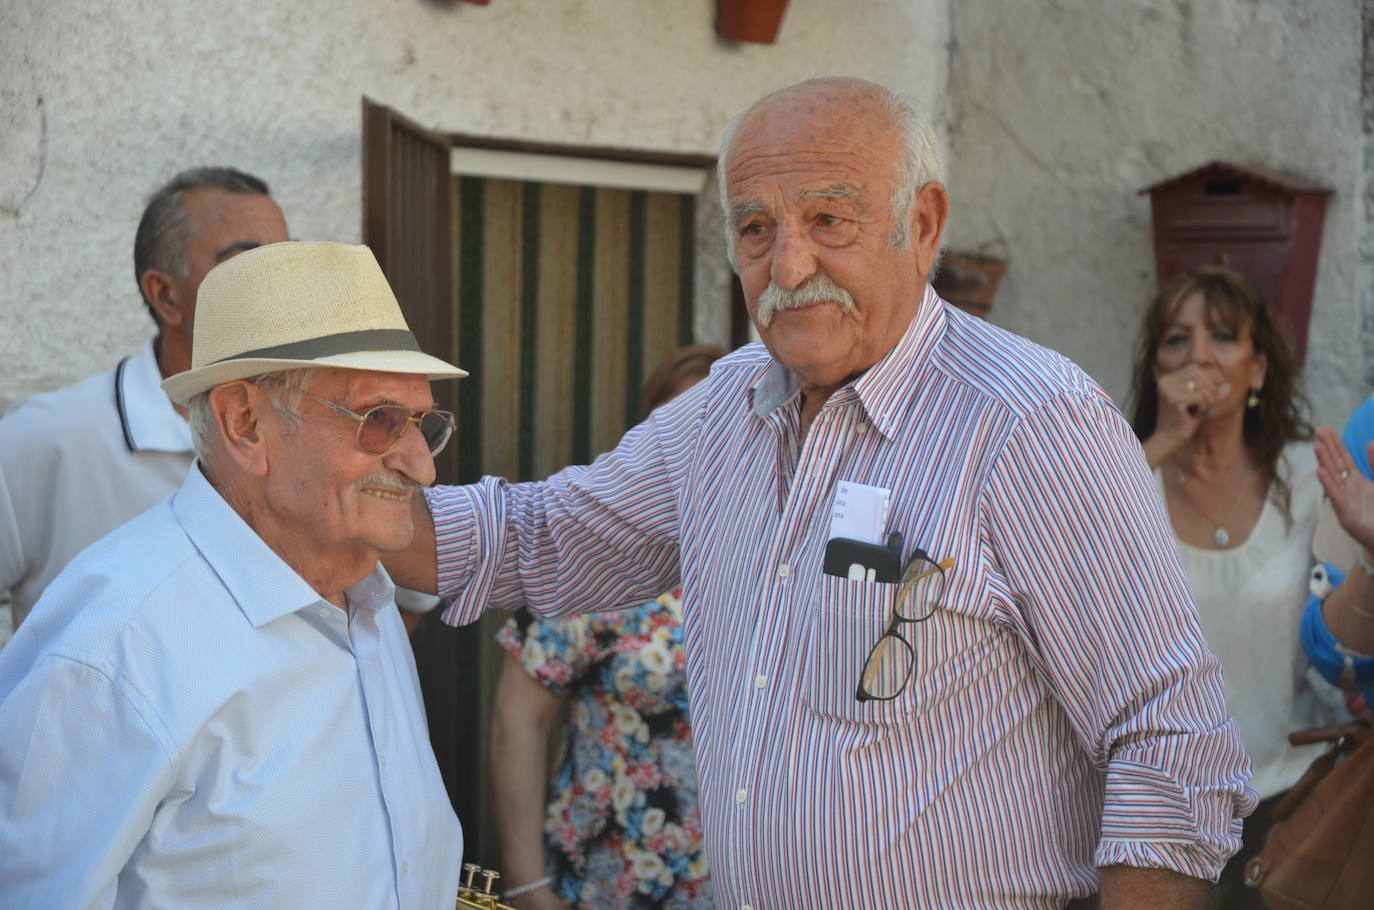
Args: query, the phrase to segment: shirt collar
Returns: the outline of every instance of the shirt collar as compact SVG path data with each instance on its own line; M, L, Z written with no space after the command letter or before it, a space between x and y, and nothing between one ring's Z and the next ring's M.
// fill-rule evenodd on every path
M777 408L793 399L799 393L800 385L796 375L774 359L770 359L761 376L750 389L753 410L761 419Z
M326 603L318 593L274 552L208 482L196 460L172 502L173 511L193 543L218 576L251 624L260 627L287 614ZM363 580L345 590L351 608L376 612L389 605L394 599L394 586L379 562Z
M192 444L188 423L176 411L170 400L160 387L161 377L154 352L152 339L146 341L137 354L125 359L115 371L115 399L126 443L131 452L146 451L191 452Z
M897 343L884 357L855 380L838 390L831 400L839 404L857 396L870 422L885 438L892 439L906 410L911 378L917 365L928 358L945 324L944 303L927 283L917 313ZM794 373L775 360L771 360L751 389L753 410L757 416L764 417L799 393L800 384Z

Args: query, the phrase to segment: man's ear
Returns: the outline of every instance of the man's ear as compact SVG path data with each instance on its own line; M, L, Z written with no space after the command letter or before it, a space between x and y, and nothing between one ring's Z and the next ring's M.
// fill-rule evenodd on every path
M139 282L143 295L156 314L161 327L176 327L185 322L186 312L182 304L176 297L176 286L172 278L167 273L154 269L148 269L142 275Z
M937 181L929 181L919 189L911 217L911 236L920 275L929 277L933 265L937 257L950 203L945 186Z
M216 385L209 393L211 410L218 429L223 454L247 474L256 477L264 476L269 468L262 419L265 409L273 407L263 391L247 380Z

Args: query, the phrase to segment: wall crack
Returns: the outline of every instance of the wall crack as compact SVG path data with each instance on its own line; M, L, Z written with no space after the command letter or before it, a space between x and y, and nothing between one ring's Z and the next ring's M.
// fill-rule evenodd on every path
M34 181L30 188L14 206L0 205L0 214L14 218L18 218L24 206L36 193L44 180L48 156L48 126L43 98L38 95L36 104L39 120L39 143L38 166Z

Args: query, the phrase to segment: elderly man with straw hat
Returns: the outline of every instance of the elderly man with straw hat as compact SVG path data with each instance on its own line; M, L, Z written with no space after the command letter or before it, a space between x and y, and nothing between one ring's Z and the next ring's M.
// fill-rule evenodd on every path
M452 414L434 410L429 380L466 376L463 370L421 353L370 250L336 243L275 243L242 254L214 268L200 288L191 369L163 382L170 399L188 408L198 460L179 492L87 549L54 581L0 659L0 893L7 908L98 907L359 907L416 910L452 905L463 842L428 741L414 663L380 555L412 540L411 499L434 478L433 458L452 433Z

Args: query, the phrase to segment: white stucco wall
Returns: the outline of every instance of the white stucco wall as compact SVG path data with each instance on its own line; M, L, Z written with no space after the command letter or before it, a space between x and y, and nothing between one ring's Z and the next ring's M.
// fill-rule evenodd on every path
M271 183L295 238L360 240L360 98L364 93L438 129L544 141L712 154L727 119L765 91L817 73L844 73L872 78L942 103L945 96L949 30L946 0L867 0L858 16L849 0L794 0L775 46L737 45L715 38L712 0L493 0L487 7L413 0L216 0L138 0L101 4L64 0L5 0L0 5L0 366L0 405L111 366L152 330L132 280L132 236L148 192L183 167L224 162L258 174Z
M369 95L437 128L542 141L712 153L725 120L759 94L807 75L834 71L866 76L926 97L951 126L952 247L987 248L1012 260L991 318L1071 356L1123 401L1138 314L1154 283L1148 200L1135 190L1216 157L1273 168L1331 186L1310 342L1308 384L1320 421L1338 420L1364 391L1370 278L1359 254L1367 242L1360 107L1360 0L1069 0L1032 4L1001 0L866 0L862 17L848 0L793 0L777 46L732 45L714 37L711 0L494 0L486 7L415 0L302 0L289 4L156 0L93 5L72 0L6 0L0 14L0 405L110 366L151 331L131 277L132 233L148 191L184 166L223 161L253 171L271 182L296 238L360 239L359 97Z
M1365 232L1361 130L1361 0L1066 0L1029 4L1008 0L963 0L953 5L951 180L954 213L948 236L951 245L1009 257L1010 267L995 301L991 319L1074 358L1121 403L1126 396L1138 319L1155 285L1149 200L1135 191L1216 158L1270 168L1331 187L1315 294L1306 371L1307 389L1319 422L1341 421L1364 392L1362 322L1361 239Z

